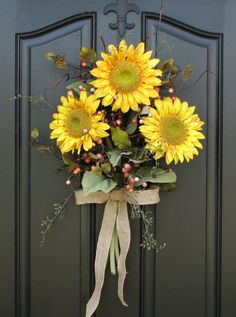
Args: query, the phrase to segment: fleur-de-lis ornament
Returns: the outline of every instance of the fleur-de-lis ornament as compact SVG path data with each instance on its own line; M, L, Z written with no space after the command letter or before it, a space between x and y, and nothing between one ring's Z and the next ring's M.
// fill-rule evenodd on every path
M116 0L116 3L107 5L104 10L104 14L108 14L109 12L113 12L117 14L117 22L115 23L109 23L109 27L113 30L117 29L119 34L120 38L123 38L127 29L130 30L134 28L136 24L132 23L128 23L127 20L127 14L130 12L134 12L139 15L140 11L136 4L130 3L129 4L127 0Z

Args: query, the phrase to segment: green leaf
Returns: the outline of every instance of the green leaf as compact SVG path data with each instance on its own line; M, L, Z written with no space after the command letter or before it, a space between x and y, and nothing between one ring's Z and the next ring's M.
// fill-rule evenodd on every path
M36 151L41 152L39 153L44 153L49 152L49 146L43 145L39 145L41 146L36 147Z
M185 81L189 80L190 74L191 73L193 69L191 64L187 65L183 70L183 81Z
M137 114L133 116L130 121L132 121L127 125L126 132L130 135L131 135L136 131L137 127L137 119L138 115ZM136 120L135 124L134 122L133 124L132 120Z
M148 160L147 152L148 153L150 152L144 148L134 148L133 154L131 158L130 157L130 161L136 163L134 164L139 164Z
M111 164L107 162L108 163L105 163L101 164L101 169L104 174L109 175L111 171Z
M167 183L169 184L161 184L159 185L160 191L165 192L171 191L176 189L176 184L172 183Z
M31 137L34 139L37 139L39 136L39 130L37 128L33 128L35 129L32 129L31 133Z
M80 93L79 86L81 86L86 90L88 90L92 87L87 83L85 83L81 81L77 81L75 82L74 82L67 86L66 88L69 90L71 89L77 91L75 92Z
M69 173L73 172L73 171L77 166L78 168L78 165L74 160L71 154L67 153L63 153L62 155L62 159L65 164L66 165L70 167L68 167L68 171Z
M68 153L63 153L62 156L62 158L65 164L71 166L69 165L74 165L75 163L70 154Z
M96 53L93 49L84 47L82 47L82 50L80 52L80 60L83 62L91 62L91 63L95 62L95 61L97 57Z
M143 182L158 183L175 183L177 178L176 179L176 174L170 169L167 171L163 169L159 168L141 168L134 174L140 178L141 179L137 182L135 184L136 187L141 185Z
M169 71L172 67L174 63L174 59L172 58L165 60L164 62L160 67L160 69L164 72L162 73L168 72L169 72Z
M122 155L122 150L118 150L116 149L114 150L108 151L108 155L110 156L109 160L112 165L113 167L114 165L114 167L118 165Z
M130 140L127 132L120 129L121 128L115 127L117 128L111 128L111 134L112 140L114 144L118 149L123 149L132 147L131 146L131 142Z
M84 196L94 192L101 191L107 193L113 190L117 185L117 184L113 179L105 177L102 173L96 174L93 173L93 171L86 171L84 174L82 181L82 184Z

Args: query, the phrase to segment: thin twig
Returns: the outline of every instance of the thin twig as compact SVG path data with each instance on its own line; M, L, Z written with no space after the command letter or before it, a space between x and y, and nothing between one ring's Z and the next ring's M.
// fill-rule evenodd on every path
M100 38L103 45L104 51L106 54L107 50L104 38L101 34L100 37Z
M162 20L163 12L163 0L160 0L160 5L159 18L157 30L156 32L159 32L160 30Z
M183 81L180 87L175 89L175 91L182 91L190 89L196 85L206 73L207 73L211 74L215 76L216 75L212 72L205 70L207 71L205 71L202 73L200 75L192 84L186 87L183 87Z

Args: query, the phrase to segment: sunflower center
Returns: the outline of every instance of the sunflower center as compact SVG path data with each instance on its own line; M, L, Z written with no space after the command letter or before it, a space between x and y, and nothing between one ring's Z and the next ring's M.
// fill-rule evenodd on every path
M171 116L169 116L162 119L160 123L160 131L164 142L167 142L173 145L177 145L182 143L184 141L185 135L185 126L183 122L178 118Z
M121 61L115 66L114 67L111 72L111 82L114 88L116 88L119 92L126 93L134 90L138 85L140 81L140 71L137 66L127 61Z
M66 122L66 127L68 131L72 136L77 137L81 137L89 131L91 127L91 122L90 118L88 114L85 110L81 109L77 109L75 110L74 110L69 114L67 119Z

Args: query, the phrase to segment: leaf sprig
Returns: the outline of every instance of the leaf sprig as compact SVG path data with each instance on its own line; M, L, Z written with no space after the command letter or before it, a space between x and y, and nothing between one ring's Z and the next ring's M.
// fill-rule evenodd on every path
M141 246L146 249L149 250L154 249L157 253L166 247L166 243L160 244L159 243L154 237L153 233L149 232L153 224L153 218L149 215L153 213L149 211L148 212L144 212L139 205L134 204L130 204L131 208L131 218L134 219L142 219L143 225L142 241Z
M41 223L41 229L42 227L41 234L42 238L40 242L40 246L42 246L44 245L46 241L46 237L52 226L55 222L56 221L63 220L66 211L66 207L70 199L74 193L74 191L70 192L68 196L67 196L62 200L59 201L53 204L53 210L54 208L53 214L50 218L50 216L46 216L46 217Z

